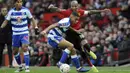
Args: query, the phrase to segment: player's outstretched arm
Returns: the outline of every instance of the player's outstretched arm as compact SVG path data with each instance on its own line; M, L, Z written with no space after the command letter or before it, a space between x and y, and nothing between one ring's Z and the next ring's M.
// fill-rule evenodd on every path
M49 32L48 31L58 26L58 23L55 23L51 25L47 28L41 32L41 35L45 35Z
M55 6L51 4L48 8L51 12L60 12L66 10L64 9L63 9L56 7Z
M2 24L0 28L4 28L8 23L8 20L5 20Z
M85 9L84 14L91 14L103 12L110 12L112 10L108 9L104 9L102 10L86 10Z

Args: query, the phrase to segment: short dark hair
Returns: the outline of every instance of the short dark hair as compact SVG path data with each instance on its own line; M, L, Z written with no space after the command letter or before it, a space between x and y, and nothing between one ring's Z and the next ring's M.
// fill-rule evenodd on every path
M80 13L75 11L74 12L73 10L72 15L79 17L80 17Z

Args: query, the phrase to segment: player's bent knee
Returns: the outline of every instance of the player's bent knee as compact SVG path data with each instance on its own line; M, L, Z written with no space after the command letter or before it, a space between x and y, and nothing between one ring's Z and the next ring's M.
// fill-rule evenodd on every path
M74 46L72 43L69 47L68 45L68 49L70 50L73 50Z
M74 45L72 43L70 47L73 48L74 48Z
M76 49L73 48L71 51L71 55L75 55L76 53Z

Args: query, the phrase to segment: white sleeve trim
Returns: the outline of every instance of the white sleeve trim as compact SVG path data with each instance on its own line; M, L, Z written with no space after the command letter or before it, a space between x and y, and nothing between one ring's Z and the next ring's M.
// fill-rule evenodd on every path
M26 10L28 18L31 19L33 17L29 9L27 9L27 12Z

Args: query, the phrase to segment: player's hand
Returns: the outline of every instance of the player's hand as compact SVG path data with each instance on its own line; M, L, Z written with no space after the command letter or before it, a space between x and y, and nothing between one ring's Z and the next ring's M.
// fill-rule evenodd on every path
M35 28L35 34L38 35L39 33L39 29L37 28Z
M53 3L52 5L51 3L48 7L48 9L50 9L54 7Z

